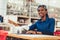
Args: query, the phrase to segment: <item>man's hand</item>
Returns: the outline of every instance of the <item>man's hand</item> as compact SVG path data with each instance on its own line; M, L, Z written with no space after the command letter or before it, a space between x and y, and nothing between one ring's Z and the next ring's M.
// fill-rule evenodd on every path
M42 32L37 32L37 33L34 31L27 31L26 34L42 34Z
M26 34L36 34L36 32L34 31L27 31Z
M37 34L42 34L42 32L37 32Z

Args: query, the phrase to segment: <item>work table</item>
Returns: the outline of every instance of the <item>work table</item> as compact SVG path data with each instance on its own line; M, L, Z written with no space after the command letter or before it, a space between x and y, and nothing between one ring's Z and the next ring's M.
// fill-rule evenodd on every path
M21 38L27 40L59 40L60 38L60 37L56 36L48 35L39 35L33 34L35 35L31 34L8 34L8 37L19 38Z

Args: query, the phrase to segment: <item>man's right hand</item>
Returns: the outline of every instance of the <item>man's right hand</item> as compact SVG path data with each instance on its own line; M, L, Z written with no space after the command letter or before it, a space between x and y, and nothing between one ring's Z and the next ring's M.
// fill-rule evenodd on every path
M38 32L37 30L37 33L35 31L29 30L31 31L27 31L26 34L38 34L42 34L42 32Z
M34 31L27 31L26 34L36 34L36 32Z

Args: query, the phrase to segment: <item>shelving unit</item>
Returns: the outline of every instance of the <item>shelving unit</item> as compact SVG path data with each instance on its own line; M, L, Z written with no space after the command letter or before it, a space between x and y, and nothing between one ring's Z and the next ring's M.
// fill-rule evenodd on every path
M40 18L38 17L37 8L38 4L33 0L23 0L23 4L22 5L24 6L21 7L20 5L19 7L15 4L17 3L14 3L8 2L7 9L7 15L18 15L16 16L17 18L16 21L17 19L17 24L21 26L22 25L29 25L27 24L31 23L32 20L38 20ZM18 7L18 9L17 8L15 7ZM19 9L20 7L20 10L18 10ZM30 2L31 2L31 3L30 4ZM31 8L31 9L30 10L30 8Z

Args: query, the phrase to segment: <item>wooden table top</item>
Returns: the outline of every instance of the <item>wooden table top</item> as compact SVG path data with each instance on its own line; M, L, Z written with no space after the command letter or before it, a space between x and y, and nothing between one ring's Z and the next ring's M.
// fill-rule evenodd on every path
M33 40L42 39L60 39L60 37L56 36L46 35L38 35L34 34L36 35L26 34L8 34L9 37L13 37L26 39L35 39Z

